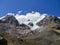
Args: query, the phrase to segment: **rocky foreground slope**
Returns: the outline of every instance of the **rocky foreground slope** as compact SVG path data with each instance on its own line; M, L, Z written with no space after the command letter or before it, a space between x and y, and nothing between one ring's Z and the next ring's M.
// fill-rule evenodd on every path
M2 37L3 40L3 37L6 41L7 39L7 44L10 45L60 45L60 19L54 16L51 16L45 15L42 17L40 18L42 19L37 20L34 24L33 22L23 23L20 24L18 20L12 15L8 15L4 17L5 18L0 19L0 41ZM27 20L30 21L30 20L31 19Z

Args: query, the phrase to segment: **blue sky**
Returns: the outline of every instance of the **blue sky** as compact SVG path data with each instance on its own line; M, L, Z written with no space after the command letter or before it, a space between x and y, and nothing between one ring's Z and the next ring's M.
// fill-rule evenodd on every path
M37 11L41 13L46 13L51 15L60 16L60 0L0 0L0 17L5 15L10 12L11 13L15 13L15 15L18 11L22 10L24 12L21 14L24 14L28 12L35 11Z

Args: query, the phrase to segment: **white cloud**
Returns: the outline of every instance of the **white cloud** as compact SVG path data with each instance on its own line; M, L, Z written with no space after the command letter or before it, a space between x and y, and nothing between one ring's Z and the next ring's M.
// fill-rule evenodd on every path
M17 14L21 14L22 10L17 12L19 13Z

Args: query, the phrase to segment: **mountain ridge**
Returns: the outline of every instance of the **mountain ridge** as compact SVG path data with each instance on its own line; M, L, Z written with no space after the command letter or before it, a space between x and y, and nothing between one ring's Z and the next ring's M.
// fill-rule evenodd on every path
M18 17L14 16L14 15L10 15L11 14L7 15L7 16L1 19L0 19L0 35L2 35L8 41L8 45L29 45L30 44L30 45L52 45L52 44L55 45L55 44L57 45L60 44L60 41L59 41L60 40L60 36L59 35L60 35L60 19L57 17L56 16L50 16L51 15L43 14L42 16L38 13L38 15L40 15L40 16L35 17L35 15L33 14L32 15L34 15L33 17L34 17L34 18L32 18L30 17L30 18L27 18L28 16L26 17L25 16L22 16L20 17L18 16ZM30 16L30 13L29 13L29 16ZM19 22L21 21L22 23ZM19 21L18 19L20 19ZM57 40L58 40L58 43ZM17 19L17 18L19 18ZM35 18L37 18L35 19ZM25 19L27 19L25 20ZM16 42L16 41L18 41ZM13 42L15 42L13 43ZM37 14L37 13L36 14ZM22 19L21 18L22 18ZM30 19L31 18L31 19ZM23 19L23 20L22 19ZM24 22L23 22L24 21ZM33 43L32 43L33 42Z

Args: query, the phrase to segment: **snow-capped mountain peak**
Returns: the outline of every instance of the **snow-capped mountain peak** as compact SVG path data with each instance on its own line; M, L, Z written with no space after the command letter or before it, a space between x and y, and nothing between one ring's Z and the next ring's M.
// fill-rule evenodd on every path
M22 15L16 14L16 16L15 16L19 23L22 24L23 23L27 25L32 29L30 30L34 30L38 28L39 28L39 26L35 24L38 22L42 20L46 17L47 14L41 14L38 12L34 12L36 13L27 13L26 15ZM33 26L28 25L30 22L33 23Z
M1 21L12 23L12 22L16 24L16 26L18 22L19 24L17 25L22 24L24 24L30 27L31 30L35 30L39 28L40 27L39 24L37 26L37 23L41 22L43 19L45 22L42 23L46 23L46 20L46 19L50 19L46 17L49 17L49 15L45 14L41 14L38 12L34 12L30 13L27 13L26 15L16 14L16 15L12 13L8 13L7 15L0 18L0 20L3 20ZM45 20L44 20L44 19L45 19Z

